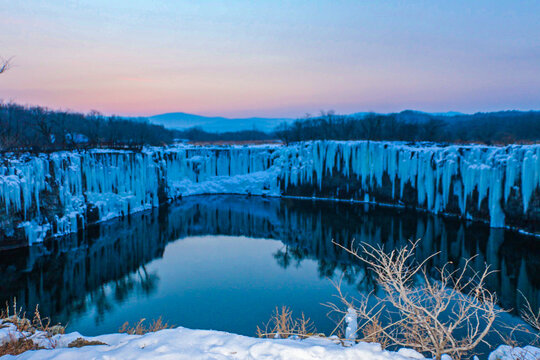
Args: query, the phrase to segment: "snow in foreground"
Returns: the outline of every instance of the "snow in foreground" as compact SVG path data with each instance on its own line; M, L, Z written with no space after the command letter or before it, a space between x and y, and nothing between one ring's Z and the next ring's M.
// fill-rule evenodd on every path
M391 360L424 359L422 355L410 349L402 349L396 352L382 350L379 344L367 343L360 343L353 346L343 346L330 340L321 338L310 338L302 340L252 338L218 331L194 330L178 327L144 335L111 334L94 337L84 337L88 340L98 340L109 345L86 346L79 348L67 348L68 344L82 336L77 332L45 338L41 331L32 336L33 341L48 349L54 344L56 348L26 352L18 356L3 356L1 360L14 359L122 359L253 359L292 359L296 360L319 359ZM517 358L525 360L540 359L540 349L532 347L510 349L508 346L501 346L489 356L489 360L513 360ZM0 329L0 344L16 333L14 326L10 326Z

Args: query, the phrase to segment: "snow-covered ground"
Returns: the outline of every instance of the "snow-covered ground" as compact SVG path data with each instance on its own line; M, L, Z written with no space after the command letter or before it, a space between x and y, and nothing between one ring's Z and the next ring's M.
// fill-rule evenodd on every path
M46 349L28 351L18 356L6 355L0 359L30 359L34 360L57 359L96 359L110 360L149 359L184 359L188 360L207 359L248 359L297 360L320 359L337 360L341 359L362 360L391 360L424 359L422 355L412 349L401 349L397 352L382 350L379 344L373 343L343 344L336 339L313 337L301 340L285 339L264 339L242 336L219 331L203 330L194 330L180 327L173 329L168 329L142 335L112 334L90 337L84 337L76 332L47 338L43 332L37 332L29 338ZM511 348L507 346L500 346L489 356L489 360L538 360L540 356L540 349L530 346L523 348ZM0 330L0 344L22 335L10 324ZM80 337L90 341L98 341L108 345L95 345L78 348L68 348L69 344Z

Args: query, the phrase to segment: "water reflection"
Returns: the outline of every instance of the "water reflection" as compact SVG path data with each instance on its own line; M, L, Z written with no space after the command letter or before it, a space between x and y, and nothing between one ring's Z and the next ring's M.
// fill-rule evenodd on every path
M464 263L462 259L477 255L472 265L480 271L486 262L499 271L489 279L489 288L497 292L503 307L518 309L522 301L519 292L525 294L536 308L540 303L540 277L535 270L539 268L540 248L536 239L503 229L491 229L483 224L461 222L456 219L445 219L424 213L401 209L334 202L231 196L202 196L185 199L175 204L92 227L81 233L26 249L13 250L0 253L0 302L17 296L18 304L30 309L39 303L43 314L50 314L55 321L68 322L78 316L92 316L96 323L102 323L108 315L127 302L155 296L160 285L161 268L150 266L153 260L163 258L168 244L184 238L202 235L222 235L281 240L282 244L272 250L272 260L284 270L299 268L306 261L316 260L318 276L322 279L343 273L347 283L360 291L371 291L376 285L372 274L345 252L331 243L332 239L347 247L354 241L376 245L381 244L387 249L398 247L410 239L422 239L416 255L420 261L438 251L438 255L429 261L433 267L451 261L457 266Z

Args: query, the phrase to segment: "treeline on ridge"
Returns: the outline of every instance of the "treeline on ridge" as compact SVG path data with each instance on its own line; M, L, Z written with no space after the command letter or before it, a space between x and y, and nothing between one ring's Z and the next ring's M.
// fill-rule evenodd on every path
M447 115L438 115L408 110L399 113L387 114L365 113L349 115L337 115L332 112L327 112L315 117L309 116L290 123L283 123L272 132L268 133L256 130L248 130L233 132L213 133L205 131L201 128L195 127L177 132L179 138L194 141L235 141L280 139L285 143L314 140L361 140L418 142L422 141L448 143L472 143L495 144L528 143L540 141L540 112L532 111L527 112L515 111L506 111L486 113Z
M469 143L502 144L536 142L540 140L540 112L507 111L488 113L478 113L470 115L437 115L408 110L400 113L386 114L365 113L353 115L336 115L332 112L324 113L316 117L310 117L297 120L290 124L284 123L277 128L275 133L277 137L286 143L311 140L358 140L419 141L427 141L451 143Z
M473 143L496 144L531 143L540 141L540 112L507 111L487 113L447 115L439 115L407 110L399 113L389 114L361 113L350 115L337 115L332 112L322 113L318 116L298 119L291 123L283 123L271 132L264 132L256 129L230 132L215 133L204 131L200 126L182 130L167 129L161 125L152 124L145 118L124 118L116 116L105 116L95 111L85 114L66 111L57 111L35 106L28 106L0 102L0 151L45 151L97 147L122 148L140 148L144 145L165 145L173 143L176 139L197 142L261 142L278 139L287 144L293 142L313 140L358 140L405 141L409 142L426 141L449 143Z
M160 125L150 124L146 118L124 118L116 116L106 116L94 111L86 114L64 111L56 111L41 107L24 106L12 103L0 103L0 151L47 151L94 147L103 147L136 148L145 145L160 145L172 143L175 137L175 132L167 129Z

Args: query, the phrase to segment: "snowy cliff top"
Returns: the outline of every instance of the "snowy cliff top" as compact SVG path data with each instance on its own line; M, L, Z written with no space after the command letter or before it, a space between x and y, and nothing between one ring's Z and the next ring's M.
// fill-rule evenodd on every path
M469 150L476 149L485 151L494 150L499 150L505 148L524 149L524 150L540 148L540 144L525 144L495 145L473 144L460 144L425 142L418 142L414 143L410 142L394 141L378 141L356 140L352 141L330 140L317 140L311 141L291 143L289 147L297 147L308 146L314 143L324 143L347 144L353 146L364 143L370 143L384 145L382 146L416 151L421 150L450 150L465 149ZM150 154L162 151L171 152L185 150L193 150L197 149L216 150L243 149L275 150L287 147L286 145L276 143L267 144L210 145L176 144L162 147L156 146L145 146L142 150L143 153ZM127 150L107 148L97 148L95 149L67 150L61 150L56 152L33 154L27 152L23 153L17 153L9 152L0 154L0 159L13 159L26 160L37 157L61 157L68 154L85 153L99 154L112 153L123 154L137 152L133 150Z

